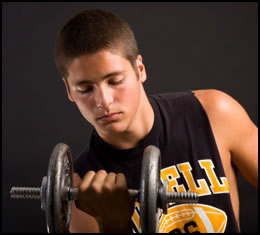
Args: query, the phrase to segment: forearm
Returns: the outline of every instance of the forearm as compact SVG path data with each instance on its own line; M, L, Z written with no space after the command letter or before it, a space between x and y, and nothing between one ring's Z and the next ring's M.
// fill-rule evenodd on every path
M74 203L73 201L72 208L70 226L70 232L73 233L98 233L99 231L99 227L97 222L95 218L76 208Z
M97 222L99 226L99 229L101 233L132 233L132 230L131 219L125 220L118 219L120 218L114 219L109 218L103 219L99 218L101 217L96 217Z

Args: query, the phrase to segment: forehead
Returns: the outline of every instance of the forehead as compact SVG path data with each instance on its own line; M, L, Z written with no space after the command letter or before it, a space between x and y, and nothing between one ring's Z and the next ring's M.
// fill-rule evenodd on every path
M74 59L68 68L69 76L68 75L69 80L76 80L84 78L95 79L96 79L100 77L104 77L106 74L115 72L115 71L131 69L131 67L130 63L127 59L120 55L106 50L104 50L91 55L84 55Z

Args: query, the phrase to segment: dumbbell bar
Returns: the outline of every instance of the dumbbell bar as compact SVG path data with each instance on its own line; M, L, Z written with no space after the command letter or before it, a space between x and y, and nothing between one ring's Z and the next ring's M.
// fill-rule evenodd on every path
M46 213L47 231L50 232L69 232L69 228L72 200L77 200L78 188L72 188L72 182L73 168L70 148L66 145L61 143L56 145L52 153L50 160L47 177L43 177L41 188L31 187L12 187L10 193L12 199L41 199L41 209ZM141 185L140 190L128 189L130 195L136 200L140 201L140 222L141 232L158 232L157 213L158 208L163 208L163 213L167 213L168 203L172 202L179 203L196 203L198 200L198 194L191 192L168 192L168 181L160 182L160 150L154 146L148 146L144 151L141 176Z
M36 199L40 200L45 197L42 194L47 193L42 190L46 186L42 185L42 187L12 187L10 192L11 196L11 199ZM165 196L167 197L164 199L165 203L175 202L176 203L192 203L197 202L197 193L191 192L166 192L166 194L162 188L163 186L162 184L159 189L160 200L162 201ZM63 195L63 200L66 201L73 200L77 200L78 192L78 188L71 188L67 187L69 188L64 188ZM128 189L129 194L132 196L135 201L139 201L140 190ZM43 204L42 209L45 210L44 203ZM43 185L44 183L45 185L44 181L43 179ZM166 181L167 186L168 182ZM168 211L164 212L166 214L167 212Z

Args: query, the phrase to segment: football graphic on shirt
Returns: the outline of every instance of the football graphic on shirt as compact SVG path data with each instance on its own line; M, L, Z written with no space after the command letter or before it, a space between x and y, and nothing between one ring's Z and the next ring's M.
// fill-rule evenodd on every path
M201 232L202 233L220 233L224 232L226 227L227 221L227 217L224 211L208 205L198 204L183 204L177 205L172 207L168 209L168 214L166 215L163 214L160 219L159 232L162 233L176 232L183 233Z

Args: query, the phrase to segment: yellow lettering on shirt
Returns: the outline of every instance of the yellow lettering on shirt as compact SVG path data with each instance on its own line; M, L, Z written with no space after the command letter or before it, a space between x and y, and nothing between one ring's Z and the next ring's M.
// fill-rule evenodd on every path
M168 191L171 192L175 191L174 189L175 187L176 191L182 192L186 192L185 187L182 185L178 185L178 183L176 179L180 178L180 176L175 166L173 166L166 168L162 169L160 173L161 175L161 180L163 181L167 180L169 184L168 185Z
M199 160L199 163L202 169L204 169L210 182L210 187L215 194L229 192L229 188L227 178L225 177L220 177L221 183L219 181L214 170L215 167L213 163L210 159L206 160Z
M210 195L211 193L209 188L205 180L206 179L201 179L197 180L199 187L196 186L195 181L192 174L192 169L189 162L184 162L186 163L179 164L177 165L179 170L183 175L186 181L189 188L189 191L196 192L201 196Z

